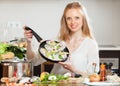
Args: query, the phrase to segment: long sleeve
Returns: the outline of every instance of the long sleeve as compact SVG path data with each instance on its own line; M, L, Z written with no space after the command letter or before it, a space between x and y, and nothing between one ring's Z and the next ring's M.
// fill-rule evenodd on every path
M31 61L33 62L34 66L40 65L41 64L45 62L46 62L46 60L42 58L38 51L40 43L35 40L37 39L33 39L32 42L32 49L34 52L34 56L32 60Z
M34 66L36 66L45 62L47 61L43 58L41 56L38 52L35 52L35 55L33 59L32 60L33 64L34 62Z

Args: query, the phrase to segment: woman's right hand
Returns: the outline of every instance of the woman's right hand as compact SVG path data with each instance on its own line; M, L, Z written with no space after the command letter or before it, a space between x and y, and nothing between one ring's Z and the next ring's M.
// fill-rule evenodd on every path
M28 26L25 26L23 27L24 31L24 36L27 40L27 52L26 52L28 60L31 60L34 56L34 52L32 51L31 44L31 40L33 36L33 35L31 30L27 30L24 28Z
M28 26L25 26L23 27L24 31L24 37L27 38L28 41L32 41L31 40L33 36L32 31L31 30L27 30L24 28Z

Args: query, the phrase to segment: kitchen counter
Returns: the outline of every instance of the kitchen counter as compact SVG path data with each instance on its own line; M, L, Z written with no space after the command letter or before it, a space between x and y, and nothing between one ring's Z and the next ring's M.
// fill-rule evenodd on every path
M119 51L120 49L120 45L99 45L99 50L114 50L117 51L115 50Z
M41 84L38 86L89 86L84 84L83 83L75 84L70 84L66 83L68 84ZM4 84L0 84L0 86L7 86Z
M40 84L35 86L120 86L120 83L93 82L93 83L89 83L89 85L86 84L83 84L83 83L77 83L76 84L74 83L73 85L72 83L70 84L70 83L62 83L62 84ZM0 86L6 86L5 84L0 84ZM24 86L32 86L32 85L24 85ZM20 86L23 86L23 85L20 85ZM15 85L16 86L16 85ZM34 85L33 86L34 86Z

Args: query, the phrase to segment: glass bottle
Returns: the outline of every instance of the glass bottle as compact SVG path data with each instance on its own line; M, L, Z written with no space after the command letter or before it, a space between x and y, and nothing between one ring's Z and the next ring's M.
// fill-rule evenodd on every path
M101 64L100 67L100 79L101 81L105 81L106 79L106 65L105 64Z

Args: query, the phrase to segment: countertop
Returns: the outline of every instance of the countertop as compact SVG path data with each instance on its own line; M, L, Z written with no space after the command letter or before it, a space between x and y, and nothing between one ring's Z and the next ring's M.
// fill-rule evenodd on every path
M80 83L78 84L41 84L38 86L89 86L82 83ZM4 84L0 84L0 86L7 86Z
M99 50L118 50L116 51L120 50L120 45L99 45Z
M63 84L40 84L35 86L120 86L120 83L105 83L105 82L101 82L100 84L99 82L93 82L93 83L87 85L87 84L83 84L83 83L77 83L75 84L75 83L71 83L71 84L70 83L63 83ZM0 84L0 86L6 86L5 84ZM32 85L24 85L24 86L32 86ZM19 85L19 86L23 86L23 85ZM15 86L17 86L15 85ZM12 86L12 85L11 85ZM34 86L34 85L33 86Z

